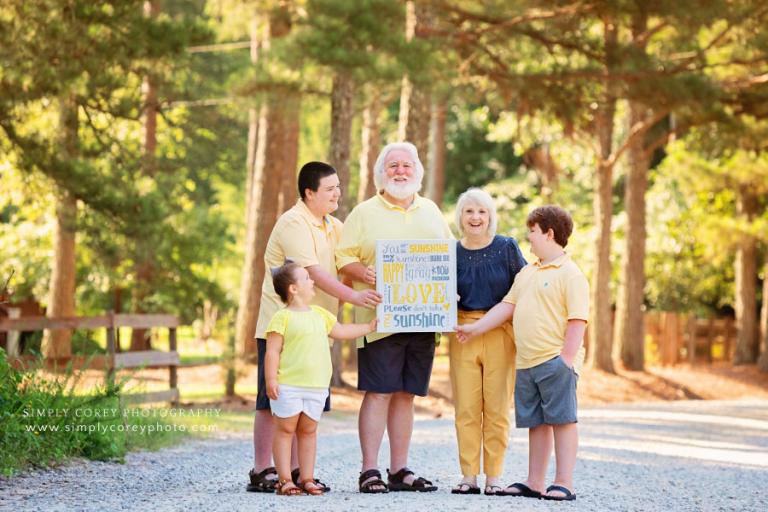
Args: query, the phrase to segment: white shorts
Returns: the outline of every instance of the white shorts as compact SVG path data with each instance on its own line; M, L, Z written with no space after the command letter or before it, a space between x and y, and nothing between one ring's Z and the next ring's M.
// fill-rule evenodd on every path
M274 400L270 399L270 406L272 414L280 418L286 418L294 416L302 412L315 421L319 421L322 415L326 400L329 393L328 389L314 388L283 385L278 385L278 399Z

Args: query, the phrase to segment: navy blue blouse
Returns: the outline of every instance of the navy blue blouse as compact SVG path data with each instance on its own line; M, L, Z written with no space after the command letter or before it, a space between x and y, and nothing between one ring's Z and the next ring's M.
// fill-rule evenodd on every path
M508 292L517 273L527 264L515 239L496 234L490 244L483 248L475 250L465 249L459 241L456 248L457 262L457 288L460 299L458 303L458 309L466 311L487 310L499 303Z

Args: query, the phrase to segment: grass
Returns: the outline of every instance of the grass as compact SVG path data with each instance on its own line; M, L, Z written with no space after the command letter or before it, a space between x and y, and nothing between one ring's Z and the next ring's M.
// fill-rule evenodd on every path
M42 372L20 372L9 365L4 351L0 351L0 474L11 476L28 467L47 467L60 463L70 457L84 457L95 460L122 460L129 449L155 449L170 445L189 435L189 429L181 429L161 414L120 407L120 385L102 385L91 388L86 395L74 393L81 375L70 371L60 378L46 378Z

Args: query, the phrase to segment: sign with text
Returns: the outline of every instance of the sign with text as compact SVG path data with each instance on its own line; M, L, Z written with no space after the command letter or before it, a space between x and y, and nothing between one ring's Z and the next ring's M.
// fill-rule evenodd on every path
M456 261L455 240L377 240L376 251L376 274L377 290L384 298L377 308L378 332L441 332L452 331L457 322Z

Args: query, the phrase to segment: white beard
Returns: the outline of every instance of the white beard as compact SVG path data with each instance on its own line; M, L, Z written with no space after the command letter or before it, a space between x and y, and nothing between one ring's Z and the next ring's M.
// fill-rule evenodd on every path
M389 181L384 185L384 190L389 194L397 199L407 199L419 191L422 185L421 182L409 182L403 185L398 184L393 181Z

